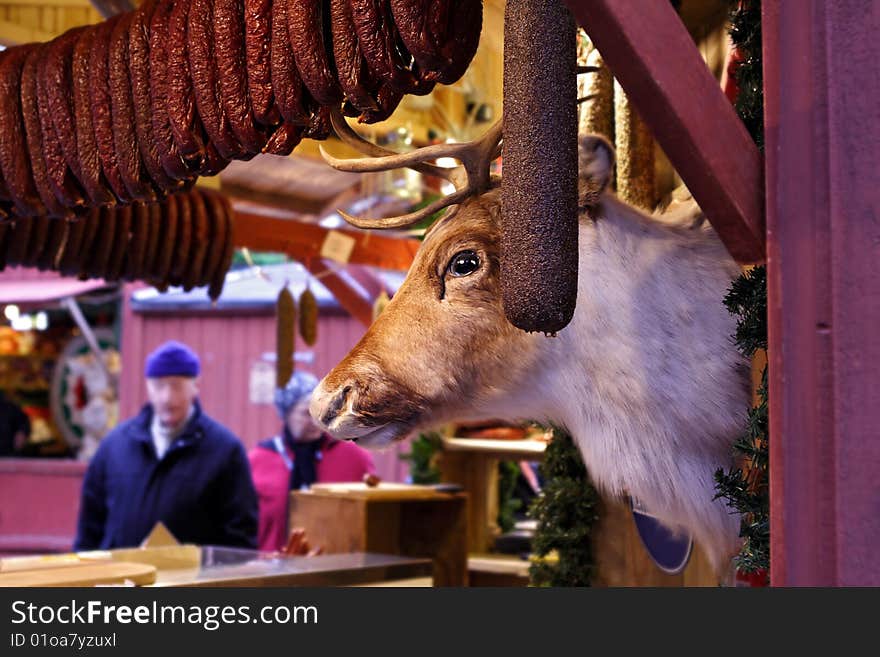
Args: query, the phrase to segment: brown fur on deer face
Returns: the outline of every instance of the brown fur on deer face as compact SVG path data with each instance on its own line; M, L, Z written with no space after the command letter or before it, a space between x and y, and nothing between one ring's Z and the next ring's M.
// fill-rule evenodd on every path
M402 287L356 347L321 383L312 398L311 413L317 421L339 438L358 439L365 445L381 445L399 439L418 426L480 415L480 408L511 389L532 360L534 337L514 328L504 317L499 291L499 241L500 201L497 189L463 203L433 229L422 246Z

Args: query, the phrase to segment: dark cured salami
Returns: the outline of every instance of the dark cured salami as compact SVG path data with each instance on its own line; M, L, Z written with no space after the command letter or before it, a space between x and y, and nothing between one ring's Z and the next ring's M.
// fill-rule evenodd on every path
M226 206L222 203L222 194L203 192L203 196L209 218L208 247L204 263L199 279L198 285L207 285L211 282L224 253L227 216Z
M196 193L194 191L189 194L180 194L173 197L177 204L178 218L178 237L168 278L169 283L173 285L181 285L189 262L192 237L192 216L190 199Z
M64 33L47 46L43 66L40 76L45 85L48 104L59 146L67 165L77 182L81 184L82 175L77 146L77 135L74 117L74 99L72 94L73 84L71 66L74 48L79 36L87 28L77 28Z
M466 4L462 2L457 3L450 0L389 0L394 22L402 40L418 65L436 77L436 73L443 70L451 64L442 52L448 35L449 19L455 5Z
M310 119L308 108L308 95L304 88L296 66L288 35L287 2L277 1L272 3L271 72L271 77L276 107L285 121L303 126L307 125Z
M206 147L205 159L200 171L201 176L209 177L217 174L223 170L229 163L229 159L223 157L218 151L214 144L209 142Z
M141 161L150 179L160 190L167 193L179 188L178 181L168 176L160 164L157 147L152 132L150 88L150 50L148 30L156 5L153 0L149 0L133 13L128 35L128 71L133 103L135 134Z
M0 272L4 271L8 263L8 253L9 237L15 224L9 221L2 221L0 224Z
M92 252L87 259L88 263L86 270L88 276L98 278L106 276L116 237L118 210L114 207L100 209L100 215L98 233L93 243Z
M105 277L109 281L115 281L119 280L124 269L131 236L131 227L132 209L130 205L114 207L116 226L113 243Z
M46 58L48 48L45 44L40 50L36 73L37 104L39 111L39 121L42 137L42 153L50 188L60 204L69 209L77 208L84 204L83 195L79 189L68 166L55 129L49 99L48 88L49 84L44 75Z
M361 50L372 72L375 76L401 93L410 93L418 95L428 94L435 84L415 68L411 67L412 62L406 60L408 56L395 28L388 0L350 0L352 16Z
M287 14L288 34L295 61L303 83L317 102L323 105L335 105L341 102L343 95L337 80L332 57L333 49L330 41L330 0L287 0ZM328 43L324 43L326 33Z
M198 285L208 247L208 219L207 210L201 193L197 188L189 197L191 209L192 223L191 245L188 260L183 278L183 287L186 292Z
M63 216L68 213L58 201L51 190L43 153L42 132L39 119L38 94L36 73L40 58L40 47L35 47L28 52L22 71L21 86L21 110L24 123L29 158L35 187L44 205L50 214L56 216Z
M66 221L63 219L49 218L47 227L48 231L42 251L37 260L36 264L37 268L44 271L55 268L58 255L65 238Z
M140 278L144 279L153 277L155 261L157 256L157 251L160 240L161 225L163 218L162 203L152 203L147 206L148 228L144 259Z
M26 258L28 250L32 228L32 222L30 217L20 217L12 221L2 223L9 226L9 231L7 253L7 264L10 266L15 266L23 263Z
M132 198L154 200L155 195L141 161L135 129L134 102L128 72L129 40L128 36L134 13L122 14L111 32L108 62L109 70L113 136L121 177Z
M173 198L168 198L162 206L163 215L161 220L156 258L153 264L151 273L158 287L165 287L169 275L178 237L178 202Z
M42 247L45 247L45 238L48 233L48 228L47 223L49 220L47 216L43 215L36 217L30 217L26 219L30 224L28 231L28 239L26 243L24 255L19 264L25 267L34 267L41 253Z
M110 91L109 60L109 45L113 29L119 20L118 15L97 26L92 45L89 61L89 82L90 106L95 139L102 170L114 195L123 203L133 200L121 176L114 142L112 116L112 103Z
M265 126L275 126L280 120L280 115L275 107L271 76L271 34L272 0L244 0L245 53L248 89L251 111L256 122Z
M331 0L331 26L334 56L338 80L348 102L360 113L377 111L379 106L375 96L375 90L378 85L375 79L371 74L360 50L351 14L350 0Z
M185 1L176 1L169 14L168 33L167 95L166 107L174 141L180 154L188 162L194 162L196 166L200 166L205 156L205 148L201 123L196 113L194 93L190 75L187 48L187 28L190 3Z
M22 114L20 93L22 70L28 54L38 46L32 45L8 48L0 65L0 116L4 117L4 129L0 131L0 165L11 199L14 203L18 213L25 216L45 213L45 208L34 185L28 153L27 142Z
M450 17L449 32L443 52L444 57L450 62L437 76L437 81L443 84L451 84L459 79L466 71L476 53L479 44L482 26L482 0L463 0L456 3L455 11L452 11Z
M76 263L75 264L77 275L81 278L87 278L89 274L95 254L96 246L103 228L102 208L93 208L84 218L84 229Z
M45 248L49 232L49 226L50 218L44 215L29 218L31 225L30 235L26 252L25 257L21 264L27 267L36 267L42 253Z
M80 180L91 205L95 206L115 203L115 198L103 175L94 131L89 86L89 68L90 56L97 29L91 28L81 31L74 47L72 62L72 76L77 158L80 166Z
M279 126L271 136L264 149L264 153L282 156L288 156L303 138L303 128L290 122L286 122Z
M223 110L238 141L246 152L251 155L260 153L266 142L266 137L255 126L248 97L248 78L246 70L245 38L243 16L243 0L214 0L214 20L215 56L219 96Z
M67 227L65 232L66 236L59 258L58 270L65 275L77 275L79 270L80 253L86 227L87 221L85 217L75 217L77 218L64 219ZM97 212L97 210L92 210L92 212Z
M419 67L425 71L427 78L446 84L454 82L462 76L475 55L481 33L482 21L482 0L389 0L394 22L401 39Z
M234 219L234 214L227 199L224 196L221 200L225 208L226 212L225 232L223 236L223 247L220 262L211 279L208 292L209 296L212 300L216 300L222 292L225 282L226 275L230 268L234 254L234 243L233 239Z
M369 124L383 121L389 118L403 98L403 94L394 88L389 84L383 82L377 94L378 109L374 111L364 112L359 119L360 122Z
M146 253L149 231L149 212L145 203L135 202L132 206L131 234L124 275L125 280L133 281L138 279L142 276Z
M315 112L312 116L309 124L303 132L303 136L315 140L324 140L329 137L333 130L330 115L330 108L325 106L317 107Z
M220 155L227 159L233 159L245 153L237 141L220 103L218 92L217 73L214 62L213 5L212 0L191 0L187 23L187 56L197 109L206 133Z
M168 115L169 97L169 88L167 83L168 53L169 42L168 25L171 13L174 7L174 0L161 0L154 12L150 24L149 47L149 80L150 114L152 137L161 166L167 175L176 180L184 180L194 175L181 156L173 137Z

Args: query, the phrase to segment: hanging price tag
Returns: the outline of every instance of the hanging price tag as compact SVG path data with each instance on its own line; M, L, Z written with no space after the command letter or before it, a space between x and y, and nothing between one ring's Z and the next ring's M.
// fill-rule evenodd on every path
M347 264L349 261L356 242L355 238L351 237L340 232L331 230L327 234L322 245L320 253L321 257L333 260L342 264Z

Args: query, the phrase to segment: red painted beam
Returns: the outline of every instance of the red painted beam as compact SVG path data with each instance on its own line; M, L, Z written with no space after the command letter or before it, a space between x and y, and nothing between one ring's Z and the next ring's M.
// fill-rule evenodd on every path
M707 68L690 36L670 3L662 0L565 0L578 22L586 31L619 81L734 258L743 264L764 260L763 164L760 154L717 82Z
M232 200L236 218L233 240L236 246L258 250L285 253L301 261L320 256L322 246L330 230L318 225L297 220L297 215L280 209L254 203ZM349 262L355 264L368 265L407 272L420 245L418 240L407 238L397 238L349 229L336 230L356 240Z
M313 258L303 261L304 266L314 275L319 278L320 282L331 292L342 307L353 317L368 327L372 324L373 316L373 302L343 270L338 272L329 266L323 259Z
M877 480L880 469L880 213L876 180L880 147L880 122L874 120L879 104L876 63L880 58L880 14L856 3L803 0L797 3L764 2L762 27L764 46L770 416L771 582L776 586L880 585L880 497Z
M390 292L386 287L382 280L368 269L362 265L350 264L345 268L349 275L375 300L383 291L390 296Z

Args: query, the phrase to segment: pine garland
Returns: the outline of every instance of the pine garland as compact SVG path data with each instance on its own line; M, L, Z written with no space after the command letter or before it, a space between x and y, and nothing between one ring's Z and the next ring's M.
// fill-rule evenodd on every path
M411 484L428 485L439 483L441 479L441 473L437 463L437 457L442 447L442 438L438 432L426 432L411 440L411 452L400 454L399 458L410 463Z
M531 583L535 586L590 586L595 569L591 542L593 529L598 517L600 496L591 483L579 451L570 435L555 427L553 438L547 447L540 470L545 482L542 494L537 498L530 509L530 514L538 523L532 547L536 559L530 568ZM552 552L557 558L547 558Z
M761 16L761 0L734 0L732 4L730 33L733 44L741 58L736 67L735 73L738 89L736 109L740 117L759 148L763 150L764 138L762 49Z
M744 466L726 472L719 470L715 473L717 497L726 499L729 505L742 515L740 534L746 541L735 561L738 568L746 573L765 570L769 575L769 544L768 423L767 370L765 366L758 394L759 404L749 410L746 429L734 446L735 453ZM763 266L752 269L734 282L724 302L730 312L739 316L735 338L738 347L745 356L751 357L759 350L767 350L766 303L766 270Z
M770 570L769 547L770 526L769 511L769 452L767 368L765 366L757 393L759 405L749 409L747 425L741 437L734 446L734 452L745 466L725 472L720 469L715 475L717 496L727 500L730 506L742 514L740 536L746 540L736 560L737 567L746 574L764 570L768 579ZM739 90L736 106L737 111L759 148L763 148L763 98L761 12L761 0L742 0L732 3L730 36L742 59L734 70ZM761 266L749 271L733 283L724 302L730 312L739 316L735 338L738 347L745 356L751 357L759 350L767 350L767 296L765 267Z

